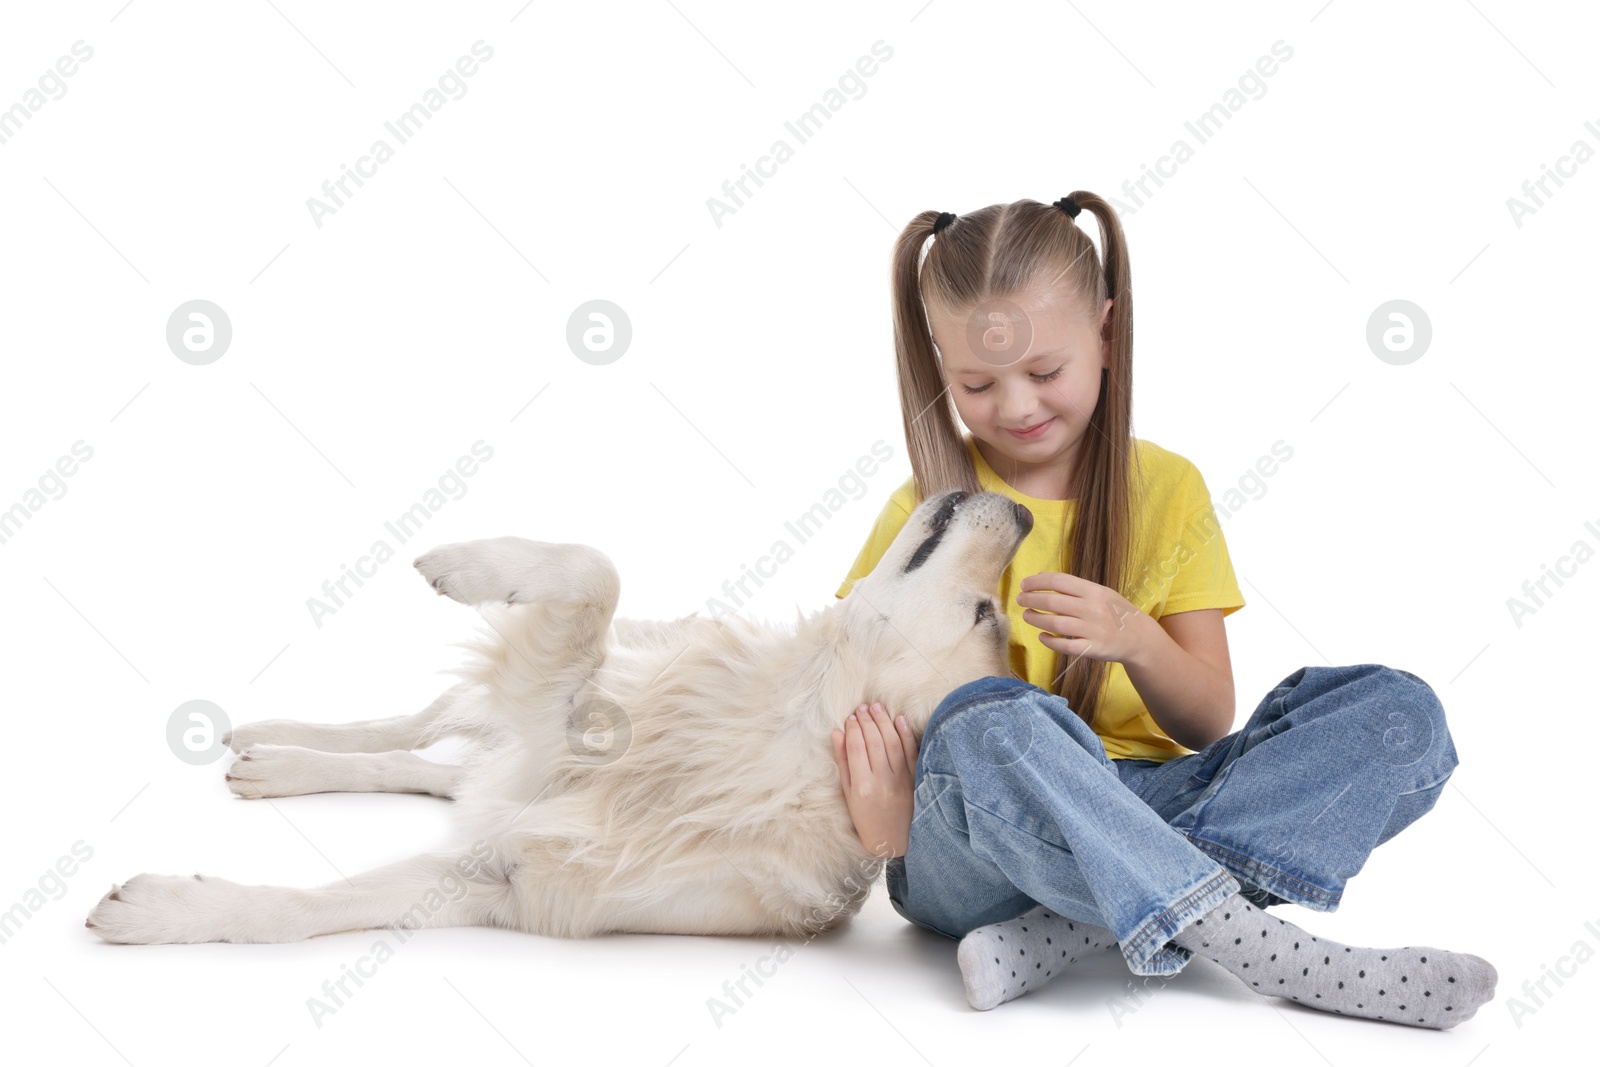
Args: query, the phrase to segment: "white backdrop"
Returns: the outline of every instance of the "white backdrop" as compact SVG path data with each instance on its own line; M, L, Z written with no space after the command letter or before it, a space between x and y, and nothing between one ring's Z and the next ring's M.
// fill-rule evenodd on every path
M1185 1063L1235 1063L1238 1043L1279 1062L1532 1063L1577 1040L1600 983L1600 927L1584 780L1600 521L1590 440L1600 122L1587 5L1476 2L1233 4L884 3L347 4L106 2L5 7L0 26L0 187L5 202L1 494L10 734L1 894L7 1050L80 1062L296 1064L378 1059L718 1064L853 1059L960 1064L995 1055L1111 1064L1166 1044ZM475 617L429 592L409 562L435 543L511 533L602 547L625 576L621 615L670 617L700 609L783 539L795 552L739 610L780 621L828 605L885 497L908 475L894 385L887 269L893 238L916 212L1058 198L1077 188L1119 199L1137 288L1135 433L1193 459L1208 480L1248 606L1228 620L1242 724L1263 693L1301 664L1382 662L1418 673L1443 697L1463 763L1432 814L1375 853L1336 914L1294 918L1352 944L1432 944L1486 955L1501 971L1500 998L1449 1034L1355 1021L1261 1000L1207 962L1135 996L1113 957L989 1014L966 1007L951 944L899 920L880 888L850 927L795 952L732 1014L715 1019L707 1001L775 950L761 939L616 937L573 943L483 929L418 935L318 1025L306 1005L371 949L370 933L284 946L104 946L81 922L108 886L142 870L316 885L450 841L447 802L420 796L327 796L245 803L224 789L225 759L193 766L168 747L168 718L187 700L213 701L233 723L278 715L336 722L413 711L444 687ZM604 364L568 345L569 320L594 299L621 308L632 338ZM197 299L221 309L232 338L180 360L167 325ZM1369 346L1369 319L1394 299L1414 304L1410 351ZM830 523L801 545L784 523L830 499ZM870 479L845 477L881 440L893 454ZM403 541L385 526L420 503L427 522ZM787 125L819 103L830 116L802 142ZM420 103L427 118L401 140L388 126ZM1278 441L1293 451L1267 478L1252 474Z

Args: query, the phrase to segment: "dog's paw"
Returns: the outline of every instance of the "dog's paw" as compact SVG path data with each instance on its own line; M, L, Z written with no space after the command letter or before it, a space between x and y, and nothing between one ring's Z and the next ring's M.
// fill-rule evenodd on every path
M146 874L137 875L120 885L114 886L89 913L85 925L106 941L127 944L177 944L226 940L214 919L229 894L242 888L231 882L194 875L189 877Z
M515 564L522 538L499 538L442 545L425 553L414 561L414 566L436 592L464 604L473 605L499 602L511 604L524 602L513 582L508 581L506 576L517 572Z
M284 738L287 731L303 725L289 720L263 720L250 723L240 724L222 735L222 744L237 753L256 745L289 743Z
M292 796L321 791L311 779L304 758L306 751L296 747L265 744L245 747L233 762L225 776L226 785L235 795L249 799Z

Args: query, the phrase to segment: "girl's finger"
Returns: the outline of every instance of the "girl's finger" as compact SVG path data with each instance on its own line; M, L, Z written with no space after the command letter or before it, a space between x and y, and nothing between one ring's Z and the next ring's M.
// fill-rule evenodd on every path
M849 764L853 777L862 774L871 774L871 764L859 715L846 720L845 731L846 735L845 744Z
M1077 576L1066 572L1040 572L1033 576L1032 591L1041 590L1069 595L1074 591L1089 583Z
M919 747L919 743L909 722L902 713L895 721L900 733L907 766L914 768L917 763Z
M1062 611L1046 613L1036 609L1025 607L1023 611L1024 621L1044 631L1059 634L1080 631L1083 627L1083 619L1069 611Z
M890 774L899 775L902 765L902 748L888 712L878 703L874 703L869 710L878 731L884 754L884 762Z
M831 733L832 749L832 754L840 775L842 787L847 791L850 787L851 780L844 748L845 735L843 730L836 729Z
M857 713L857 718L864 746L864 751L868 758L868 768L872 774L881 773L885 767L887 759L884 742L876 721L870 711L866 714Z
M1018 595L1027 597L1025 601L1019 599L1019 603L1025 608L1060 615L1066 615L1075 611L1079 599L1055 592L1037 590Z

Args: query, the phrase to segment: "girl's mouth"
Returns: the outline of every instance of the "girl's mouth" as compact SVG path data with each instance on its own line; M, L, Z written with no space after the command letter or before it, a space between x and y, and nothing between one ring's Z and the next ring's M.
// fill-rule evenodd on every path
M1034 439L1038 437L1055 421L1055 417L1044 421L1025 431L1011 430L1009 428L1007 432L1020 439L1027 440Z

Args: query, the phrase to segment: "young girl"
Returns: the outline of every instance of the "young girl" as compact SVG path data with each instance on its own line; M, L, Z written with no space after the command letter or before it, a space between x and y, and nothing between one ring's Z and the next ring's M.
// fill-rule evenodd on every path
M1483 958L1427 947L1364 949L1316 937L1264 910L1285 902L1331 912L1371 851L1431 808L1458 761L1437 696L1418 676L1378 664L1297 669L1264 697L1241 731L1232 732L1234 690L1223 617L1244 605L1202 475L1184 457L1131 435L1131 292L1127 244L1109 203L1078 191L1048 206L1028 199L959 216L924 211L900 235L892 269L898 380L913 476L891 496L838 595L873 568L921 499L952 488L999 492L1025 505L1036 519L998 588L1011 622L1010 677L988 677L955 688L934 711L919 745L903 717L863 704L832 737L845 796L862 845L890 858L886 874L892 905L907 921L960 941L957 954L970 1003L981 1011L1037 988L1093 949L1116 944L1134 974L1172 975L1197 952L1225 967L1253 991L1340 1013L1446 1030L1492 999L1497 973ZM1075 220L1085 208L1097 218L1105 264Z

